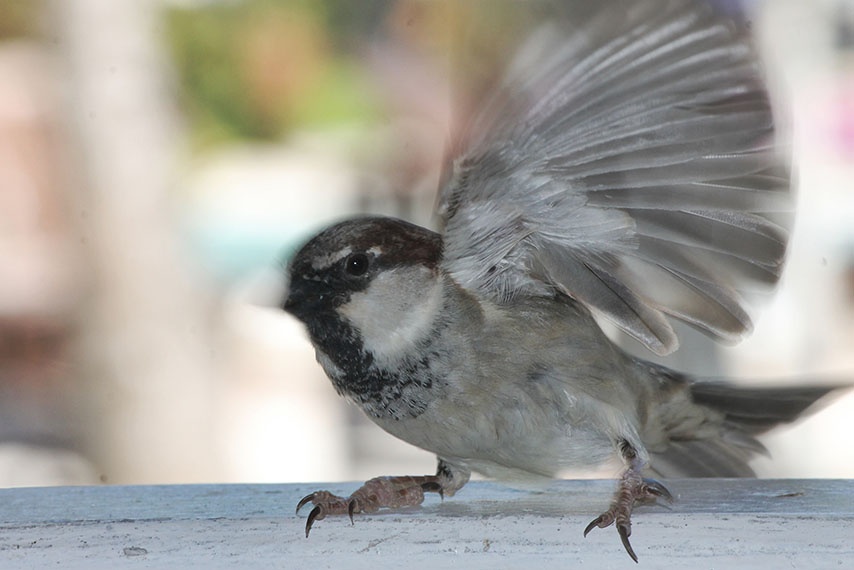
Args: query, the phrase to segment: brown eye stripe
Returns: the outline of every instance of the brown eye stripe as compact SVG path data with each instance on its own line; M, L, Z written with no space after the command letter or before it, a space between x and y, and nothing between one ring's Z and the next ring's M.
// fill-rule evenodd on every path
M358 218L340 223L322 232L308 243L303 249L308 260L315 257L312 253L317 252L318 256L330 251L363 252L376 255L382 266L409 265L420 264L433 268L437 267L442 255L442 240L439 234L394 218L375 217L377 218ZM332 256L344 259L346 254Z

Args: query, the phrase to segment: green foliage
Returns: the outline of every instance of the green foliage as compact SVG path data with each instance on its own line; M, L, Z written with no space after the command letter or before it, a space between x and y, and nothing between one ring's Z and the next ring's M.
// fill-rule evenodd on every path
M178 72L182 99L197 145L207 146L231 139L277 139L294 129L354 121L364 122L375 118L376 110L367 79L352 53L357 51L359 31L337 28L338 23L347 21L340 12L350 4L309 1L248 0L243 2L218 2L191 9L172 9L169 14L168 39Z

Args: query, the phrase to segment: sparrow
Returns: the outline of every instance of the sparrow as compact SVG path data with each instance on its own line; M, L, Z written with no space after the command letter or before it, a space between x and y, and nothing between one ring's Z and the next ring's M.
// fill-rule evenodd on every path
M757 57L742 27L698 0L608 0L574 27L551 22L525 41L451 149L440 186L437 210L441 233L394 218L367 216L342 221L320 232L299 249L287 265L288 290L281 308L304 323L318 361L338 393L354 403L383 430L438 457L436 474L374 478L346 498L321 490L303 498L296 509L312 503L304 533L328 515L347 515L421 504L428 491L451 497L476 473L500 480L519 481L557 477L568 470L593 469L618 458L624 466L611 505L583 531L614 525L629 556L638 561L629 539L634 505L672 499L660 477L752 477L750 458L765 451L756 436L779 424L792 421L833 390L834 386L746 387L694 377L628 354L605 335L600 322L610 322L657 355L671 354L679 345L670 319L681 320L722 341L736 341L752 328L744 291L779 280L789 234L778 214L791 208L790 175L775 151L773 114Z

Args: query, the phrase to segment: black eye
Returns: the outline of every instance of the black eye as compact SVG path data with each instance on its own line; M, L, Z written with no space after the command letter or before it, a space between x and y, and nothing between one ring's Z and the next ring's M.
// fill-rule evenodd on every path
M353 253L346 258L344 264L344 269L347 275L354 277L360 277L366 274L369 268L370 262L369 257L364 253Z

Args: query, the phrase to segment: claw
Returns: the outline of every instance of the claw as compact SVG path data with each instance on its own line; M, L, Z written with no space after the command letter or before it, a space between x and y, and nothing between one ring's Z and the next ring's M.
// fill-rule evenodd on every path
M296 508L296 513L297 515L303 506L310 502L316 497L317 493L313 492L306 496L301 499L298 504Z
M599 518L597 518L590 522L585 528L583 532L583 535L586 539L586 537L589 533L591 531L598 526Z
M309 514L307 520L305 528L305 532L306 538L308 538L310 531L315 520L319 520L324 519L325 515L321 506L317 505Z
M427 492L434 492L438 494L443 501L444 497L443 487L438 483L434 481L429 481L421 484L422 491Z
M351 499L348 504L348 513L350 520L352 526L354 523L354 518L353 516L357 506L357 502L356 499Z
M658 481L653 479L645 479L643 480L646 492L660 498L662 498L669 503L673 503L673 497L669 490L662 484Z
M603 524L606 518L604 514L603 514L593 520L588 524L583 533L583 536L586 537L590 531L597 527L602 528L606 526L611 523Z
M618 524L617 529L623 545L629 556L633 559L635 563L638 563L638 558L633 549L630 543L629 538L631 534L631 530L630 525L624 524Z

